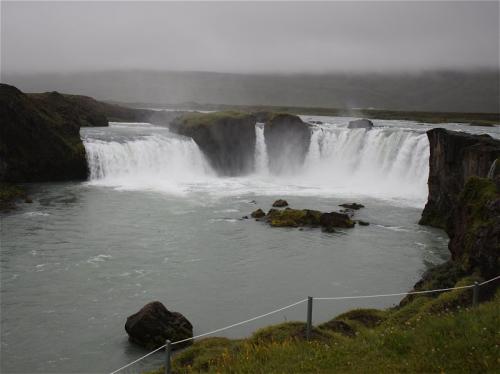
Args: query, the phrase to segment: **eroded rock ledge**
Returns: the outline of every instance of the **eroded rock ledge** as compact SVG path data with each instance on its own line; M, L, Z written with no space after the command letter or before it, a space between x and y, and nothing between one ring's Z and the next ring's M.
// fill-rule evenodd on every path
M454 209L457 205L460 194L467 180L473 176L486 177L494 160L500 157L500 141L486 135L474 135L437 128L427 132L430 145L429 178L428 182L429 190L428 200L419 223L445 229Z
M203 113L193 112L184 114L173 121L170 126L171 130L181 135L189 136L195 141L206 156L214 169L222 175L227 175L232 176L252 172L254 165L254 157L256 136L255 135L255 125L257 121L256 117L248 113L227 111L229 112L223 112Z

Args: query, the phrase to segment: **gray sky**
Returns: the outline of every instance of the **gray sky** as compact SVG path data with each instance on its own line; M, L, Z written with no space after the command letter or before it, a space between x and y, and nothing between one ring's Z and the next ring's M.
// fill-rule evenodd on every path
M303 72L419 70L451 68L499 68L499 2L394 2L266 3L258 2L218 3L128 2L11 2L1 1L1 67L3 73L61 72L128 69L187 70L230 72Z

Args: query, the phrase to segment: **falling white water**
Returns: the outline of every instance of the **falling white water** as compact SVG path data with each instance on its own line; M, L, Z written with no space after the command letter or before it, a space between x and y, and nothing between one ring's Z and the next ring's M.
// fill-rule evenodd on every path
M268 162L268 156L267 151L264 134L264 124L258 123L255 127L256 140L255 153L255 170L257 174L264 175L269 175Z
M150 189L176 193L183 193L189 185L205 182L213 173L200 150L193 140L166 134L154 134L140 138L121 142L101 140L88 138L84 140L90 172L90 180L92 184L114 186L129 189Z
M427 188L429 147L427 137L424 132L398 127L376 127L370 130L352 129L336 125L322 125L313 127L308 151L303 165L289 165L295 172L279 175L271 173L268 167L269 157L266 148L263 125L256 124L255 173L230 178L216 176L198 147L193 140L171 134L167 129L144 124L115 124L109 128L84 130L84 139L90 171L90 183L124 189L146 189L177 194L192 192L205 192L217 196L254 194L279 196L292 195L339 196L352 198L368 196L422 208L427 198Z
M429 152L429 147L426 134L400 129L375 128L371 130L339 128L328 128L319 127L313 130L309 152L304 165L304 172L301 177L322 188L329 188L342 192L369 195L382 198L396 198L425 202L427 195L427 187Z

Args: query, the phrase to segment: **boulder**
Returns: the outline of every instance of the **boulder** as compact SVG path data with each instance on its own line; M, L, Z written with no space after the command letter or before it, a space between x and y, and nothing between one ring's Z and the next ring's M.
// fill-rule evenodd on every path
M322 213L320 217L320 222L321 226L328 230L328 229L333 227L344 228L350 228L354 227L355 223L351 219L348 214L341 213L335 212L328 213Z
M314 210L304 209L302 210L287 208L283 210L275 209L271 209L266 216L266 221L273 227L299 227L303 226L318 227L320 224L320 220L321 212Z
M164 345L167 339L173 342L193 337L193 326L183 315L177 312L170 312L160 301L155 301L147 304L138 312L128 317L125 325L125 329L128 334L131 341L150 350L152 350ZM184 347L192 343L190 340L185 343L173 346L174 349Z
M263 210L259 208L251 213L251 217L256 218L256 219L264 217L266 214Z
M373 122L367 119L358 119L356 120L350 121L347 127L350 129L370 129L374 127Z
M343 204L338 205L340 206L349 209L354 210L358 210L365 207L364 205L356 203L345 203Z
M288 206L288 202L287 201L282 199L279 199L275 201L272 205L274 207L284 207Z
M361 220L357 220L357 223L362 226L369 226L370 224L369 222Z

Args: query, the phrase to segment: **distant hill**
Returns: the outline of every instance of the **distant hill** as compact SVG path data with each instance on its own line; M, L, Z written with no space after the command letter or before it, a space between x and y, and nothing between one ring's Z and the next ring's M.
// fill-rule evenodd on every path
M163 105L172 105L185 103L243 105L259 105L338 108L343 109L365 108L412 111L467 112L479 112L500 113L500 79L498 70L484 71L441 71L420 73L376 74L297 74L293 75L265 74L235 74L200 72L177 72L125 71L61 74L3 75L2 80L6 83L13 84L28 92L56 91L93 96L98 99L128 102L157 103Z

